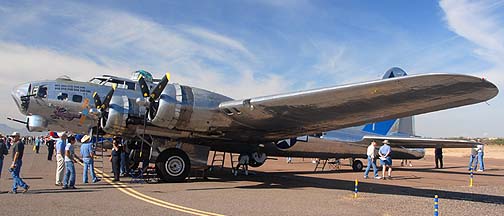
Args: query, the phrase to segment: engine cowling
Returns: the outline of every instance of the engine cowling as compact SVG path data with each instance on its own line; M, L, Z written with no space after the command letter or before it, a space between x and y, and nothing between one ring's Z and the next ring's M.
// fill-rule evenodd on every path
M111 99L109 109L107 114L100 119L100 124L103 130L108 133L113 134L120 134L124 133L127 129L127 122L130 112L131 104L127 96L123 95L124 96L113 96Z
M27 117L27 127L28 131L33 132L42 132L47 130L48 123L46 119L43 117L39 115L33 115Z
M182 90L180 85L167 85L160 97L158 101L153 104L153 109L149 114L149 119L153 125L164 127L171 129L173 129L177 123L178 119L179 119L182 106Z

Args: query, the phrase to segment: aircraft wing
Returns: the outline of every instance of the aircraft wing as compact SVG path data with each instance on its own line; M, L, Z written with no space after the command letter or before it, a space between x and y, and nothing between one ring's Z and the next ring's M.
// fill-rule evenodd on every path
M434 148L438 147L445 148L471 148L481 143L473 141L459 140L437 139L424 138L412 137L396 137L374 136L366 136L362 139L364 143L369 143L374 140L380 145L383 140L389 140L389 145L393 147L418 148Z
M254 131L254 135L260 136L263 140L275 140L309 134L361 125L367 123L410 116L482 102L490 99L497 95L498 91L497 87L487 80L467 75L441 74L422 74L346 85L277 95L224 102L219 105L219 109L230 117L234 125L228 129L239 131Z

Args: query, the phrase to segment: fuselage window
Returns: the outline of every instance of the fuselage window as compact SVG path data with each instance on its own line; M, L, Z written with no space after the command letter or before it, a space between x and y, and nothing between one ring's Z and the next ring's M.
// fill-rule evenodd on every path
M72 98L73 103L74 102L81 103L83 99L84 98L80 95L73 95Z
M62 100L66 101L68 98L68 94L66 93L60 93L57 97L58 100Z

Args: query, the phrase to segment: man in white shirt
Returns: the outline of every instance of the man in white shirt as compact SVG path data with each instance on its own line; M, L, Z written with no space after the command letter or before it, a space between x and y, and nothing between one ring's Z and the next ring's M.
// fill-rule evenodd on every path
M367 151L367 167L364 174L364 178L368 179L368 174L370 170L371 166L372 166L375 180L376 179L380 179L380 177L378 175L378 171L376 165L375 153L376 145L377 145L375 141L372 141L370 145L368 146Z
M62 186L63 184L62 182L64 177L65 161L64 163L65 153L65 148L67 144L67 137L68 139L66 132L64 132L59 135L60 139L56 141L56 155L57 163L56 176L56 180L55 185L58 186ZM53 138L57 138L55 137L53 136Z
M74 162L74 156L75 154L73 145L75 144L76 140L74 136L72 136L68 138L68 142L65 147L65 156L64 160L66 169L64 178L63 183L63 189L76 189L75 186L75 178L76 178Z

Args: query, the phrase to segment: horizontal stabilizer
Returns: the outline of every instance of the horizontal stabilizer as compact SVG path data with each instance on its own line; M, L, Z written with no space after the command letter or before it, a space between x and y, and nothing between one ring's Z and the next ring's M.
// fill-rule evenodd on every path
M445 148L471 148L481 143L473 141L459 140L437 139L422 138L412 137L397 137L375 136L365 136L362 142L369 143L373 140L381 144L383 140L388 140L390 146L394 147L415 148L434 148L438 147Z

